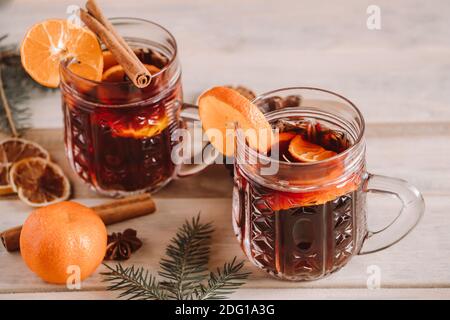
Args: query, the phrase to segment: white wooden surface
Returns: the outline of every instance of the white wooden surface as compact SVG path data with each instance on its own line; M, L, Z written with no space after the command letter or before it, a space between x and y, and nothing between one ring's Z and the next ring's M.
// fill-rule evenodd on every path
M332 0L245 0L156 0L150 1L134 0L122 1L102 0L102 4L108 16L132 16L153 20L167 27L177 39L182 63L185 94L188 100L193 99L198 93L214 84L237 83L245 84L260 93L285 86L306 85L324 87L341 93L354 100L364 113L368 122L384 122L450 121L450 111L448 104L450 97L450 32L448 16L450 2L445 0L431 0L426 2L419 0L346 0L337 2ZM65 17L66 7L70 4L83 4L83 0L21 0L5 0L0 3L0 31L10 35L10 42L19 42L31 24L50 17ZM34 124L38 127L60 127L62 122L57 104L58 94L48 96L42 103L30 102L35 112ZM380 6L382 15L382 30L372 31L366 28L367 6L374 3Z
M187 100L192 100L199 92L212 85L234 83L247 85L259 93L284 86L301 85L317 86L337 91L352 99L364 113L368 126L368 168L373 172L400 177L414 183L424 194L427 208L424 218L415 231L397 245L377 254L356 257L341 271L323 280L304 283L289 283L272 280L249 264L245 267L254 274L243 289L234 294L232 298L345 298L450 298L450 215L450 54L449 1L390 0L302 1L177 0L129 1L101 1L108 16L135 16L158 21L173 32L178 42L183 69L183 83ZM145 246L129 261L155 270L164 247L154 242L166 243L183 219L201 210L205 219L213 219L217 228L213 251L243 257L231 232L229 186L225 173L219 173L224 186L216 186L208 182L210 176L218 177L216 172L209 172L198 178L177 181L157 195L158 213L138 221L130 221L108 228L114 231L130 226L136 228L144 238ZM0 299L41 298L45 299L112 298L116 295L105 292L98 273L83 283L82 291L68 292L65 288L45 284L27 270L18 254L9 254L0 248ZM83 4L80 0L41 1L21 0L0 1L0 34L8 33L10 42L17 42L32 23L51 17L63 17L67 4ZM62 126L58 93L35 99L29 103L34 113L33 126L40 128L58 128ZM5 200L0 203L0 229L20 224L30 210L16 200ZM371 223L378 226L389 220L397 203L379 200L371 202ZM372 32L366 28L366 7L374 3L382 9L382 30ZM370 264L379 266L382 273L381 290L366 290L367 268ZM79 191L80 201L87 203L98 202L90 192ZM224 263L224 255L215 253L212 257L211 266ZM62 150L55 151L57 160L63 163ZM184 199L170 199L176 190Z
M310 294L316 296L316 290L334 289L331 295L337 297L340 289L344 297L351 295L348 289L360 289L353 292L373 291L367 289L368 267L376 265L381 273L381 288L392 298L394 293L388 293L390 289L416 289L411 291L394 291L401 295L415 291L417 299L427 292L435 292L436 296L448 294L450 285L450 271L447 258L450 251L450 243L446 241L449 227L447 216L448 200L439 196L428 196L429 204L427 214L415 231L397 245L376 254L355 257L348 265L338 272L320 281L297 283L274 280L261 271L247 263L245 269L253 273L245 287L246 291L236 293L234 297L250 298L251 289L262 289L256 291L261 298L275 298L281 294L285 297L300 298ZM232 232L230 220L231 201L227 198L212 198L208 199L156 199L158 211L153 215L141 218L137 221L129 221L108 227L109 231L119 231L129 227L136 228L145 245L127 262L144 266L154 271L158 270L159 259L164 253L165 245L185 218L195 216L200 210L205 221L213 221L216 228L213 238L212 254L210 263L211 267L222 265L223 261L234 256L245 259ZM19 254L12 254L1 251L0 256L0 297L13 297L6 294L17 293L47 293L56 291L61 293L61 297L65 297L68 290L63 286L48 285L31 273L23 263ZM11 226L24 219L30 211L23 204L11 201L1 205L4 215L0 227ZM104 284L100 283L101 277L98 272L82 283L82 290L91 293L87 297L98 294L103 297L102 293L92 293L104 290ZM381 214L393 209L393 204L377 205L370 208L372 213L371 221L377 224L386 223L389 218L382 215L376 215L376 208ZM99 199L79 200L87 204L99 203ZM370 297L372 293L366 292L364 297ZM419 289L435 289L423 292ZM283 294L284 289L292 289ZM373 295L380 296L381 292ZM265 291L265 296L260 293Z

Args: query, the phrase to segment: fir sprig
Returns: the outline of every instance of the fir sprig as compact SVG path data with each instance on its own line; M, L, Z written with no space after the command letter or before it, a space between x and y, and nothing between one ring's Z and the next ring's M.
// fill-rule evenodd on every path
M28 75L22 66L19 51L16 45L2 45L0 48L0 63L2 82L0 89L4 98L0 100L0 130L6 133L11 133L11 135L16 135L12 127L15 127L19 132L29 127L29 121L31 117L31 111L29 107L24 105L24 102L32 98L34 93L40 94L54 89L52 89L41 86ZM4 35L0 37L0 42L8 37ZM5 98L7 102L5 107Z
M106 276L104 281L112 282L112 285L107 288L110 290L115 290L124 291L119 294L119 297L124 297L128 296L128 299L155 300L166 300L167 298L166 292L162 290L159 284L153 275L149 274L149 272L142 267L136 268L133 266L125 268L120 264L118 264L114 267L109 266L105 264L105 265L110 271L106 273L102 273Z
M204 224L200 223L200 216L196 216L189 224L188 220L179 230L165 251L168 258L163 258L160 263L162 271L158 272L160 276L169 280L162 282L163 287L168 291L171 298L178 300L182 300L184 296L189 296L193 291L193 287L206 277L207 265L209 259L211 235L213 231L211 224Z
M239 271L243 266L243 262L236 263L236 257L229 263L225 263L222 269L218 268L216 273L211 272L206 286L200 283L196 289L193 294L193 299L200 300L225 299L227 294L231 291L238 289L244 282L249 273L239 273Z
M214 227L209 223L200 223L200 215L190 221L186 221L171 241L166 250L167 257L162 259L160 263L161 270L158 275L162 278L160 282L144 268L137 268L133 266L126 268L119 264L114 267L104 265L110 270L102 275L106 276L104 281L112 283L107 289L122 291L119 296L131 299L156 300L163 300L167 299L184 300L197 299L201 300L214 299L223 299L244 284L250 273L241 272L244 262L237 262L236 257L230 262L225 264L215 272L207 272L207 266L210 252L211 236Z

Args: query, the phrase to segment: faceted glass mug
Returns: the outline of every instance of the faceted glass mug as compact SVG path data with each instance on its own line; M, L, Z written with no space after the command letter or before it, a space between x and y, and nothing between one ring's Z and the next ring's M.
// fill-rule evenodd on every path
M424 212L424 201L418 190L403 180L371 174L366 171L364 132L365 128L363 116L353 103L341 95L325 90L315 88L299 87L276 90L257 97L253 102L264 110L270 98L296 95L301 97L300 106L273 111L265 114L270 123L280 120L305 119L345 134L351 142L351 147L331 158L311 163L294 163L271 158L248 147L243 134L238 131L236 140L234 184L232 218L234 230L244 252L252 263L276 278L295 281L319 279L342 268L354 255L375 252L388 247L400 240L414 228ZM380 231L372 232L367 225L366 196L371 193L382 193L396 196L402 204L402 209L396 219ZM268 173L271 167L277 168L276 172Z
M79 77L68 69L69 61L62 63L60 68L61 80L62 105L64 117L66 153L73 169L80 177L96 191L109 196L121 196L148 191L153 192L160 189L175 177L183 175L183 169L171 159L172 150L178 142L172 139L172 134L176 129L185 127L180 115L182 103L181 68L177 53L176 41L169 31L155 23L141 19L131 18L112 18L111 21L119 32L144 62L148 59L159 68L159 72L153 74L152 81L148 87L140 89L134 86L131 81L113 82L96 82ZM191 168L189 174L196 172ZM200 165L195 171L202 170Z

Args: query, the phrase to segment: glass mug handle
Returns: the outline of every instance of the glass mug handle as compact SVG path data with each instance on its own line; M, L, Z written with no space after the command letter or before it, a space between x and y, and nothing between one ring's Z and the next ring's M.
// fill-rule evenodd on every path
M202 171L212 163L214 162L218 155L213 152L203 152L209 145L209 141L202 149L203 159L202 163L196 164L182 164L177 172L177 176L181 178L191 176L196 174ZM183 121L189 123L200 122L200 118L198 112L198 106L190 104L183 103L180 116Z
M381 230L373 232L369 230L368 235L363 244L363 247L359 254L362 255L376 252L388 248L402 239L415 227L423 215L425 207L424 199L416 187L403 180L379 175L375 175L369 174L364 191L368 193L389 194L394 196L401 201L402 207L396 218L389 224Z

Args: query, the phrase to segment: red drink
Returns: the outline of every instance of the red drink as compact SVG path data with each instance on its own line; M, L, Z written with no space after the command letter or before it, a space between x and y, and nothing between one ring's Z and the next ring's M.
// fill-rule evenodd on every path
M176 167L171 159L171 153L175 142L171 142L171 133L180 126L179 114L182 98L182 93L180 77L181 73L176 54L175 40L170 36L163 47L149 45L149 41L144 39L135 39L130 43L140 60L151 69L153 77L150 86L141 89L137 88L126 77L123 71L112 72L114 67L121 68L110 61L109 56L105 54L105 62L104 79L100 82L90 81L79 77L73 73L63 64L61 70L61 85L63 108L65 123L65 140L67 154L74 170L82 179L98 191L110 195L122 195L147 191L155 191L170 181L176 172ZM143 24L155 32L167 32L158 26L150 23L130 21L133 23ZM117 28L121 31L122 24Z
M246 136L238 130L236 140L233 203L233 224L236 235L244 252L252 263L277 278L296 281L319 279L342 268L354 255L379 251L394 244L414 228L423 213L424 207L423 199L417 189L402 180L366 173L365 163L364 118L352 102L340 95L323 89L299 87L276 90L255 98L254 103L265 112L267 121L282 132L278 137L278 144L273 144L269 155L258 152L247 145ZM368 192L384 193L397 196L402 201L402 212L383 231L370 232L367 226L366 197Z
M280 134L275 135L276 141L267 155L256 152L247 144L243 134L237 133L236 161L234 174L233 217L234 230L244 252L253 264L275 277L288 280L312 280L321 278L343 267L354 255L358 254L367 235L365 204L366 194L364 189L367 179L363 154L365 145L357 140L361 124L353 122L357 115L352 108L338 103L334 106L330 102L334 97L324 91L293 88L272 92L255 99L255 103L265 114L267 120ZM342 111L346 117L337 120Z
M244 251L253 263L273 275L284 279L297 280L312 280L330 273L346 264L353 254L359 250L359 245L365 237L365 216L360 214L365 205L365 195L362 191L361 176L352 174L346 181L342 182L343 186L339 189L334 185L307 192L288 192L262 185L246 174L239 165L236 165L235 176L235 194L234 221L235 231ZM280 138L292 133L291 139L280 141L279 148L280 158L287 162L296 162L289 150L289 146L293 138L298 135L329 150L339 153L345 151L351 143L342 132L328 129L318 123L306 120L274 123L282 132ZM339 172L338 168L335 173L323 177L322 181L316 180L316 184L323 183Z

